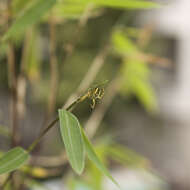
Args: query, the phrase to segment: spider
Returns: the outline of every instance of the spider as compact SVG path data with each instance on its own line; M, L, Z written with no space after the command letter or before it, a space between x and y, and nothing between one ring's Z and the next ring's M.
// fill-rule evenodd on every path
M104 94L104 88L98 87L93 88L89 89L87 93L88 97L88 98L92 100L91 108L94 109L96 102L97 99L102 99L102 98Z

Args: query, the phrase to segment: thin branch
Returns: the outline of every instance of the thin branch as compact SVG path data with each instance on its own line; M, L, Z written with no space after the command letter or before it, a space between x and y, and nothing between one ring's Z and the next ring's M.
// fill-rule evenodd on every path
M11 93L10 110L11 108L11 119L10 117L12 132L12 138L11 142L12 146L16 146L17 145L19 141L18 126L18 121L17 104L17 81L15 67L15 59L14 48L12 44L10 43L9 42L7 54L8 66L8 72L9 82Z
M48 103L48 118L51 117L55 109L56 100L58 85L58 68L56 54L56 33L55 35L56 30L55 30L56 28L53 16L51 16L49 22L50 40L50 91Z
M41 132L40 134L28 148L28 150L27 148L28 152L34 151L32 150L38 145L41 140L47 133L48 131L49 133L49 130L55 126L55 124L59 121L59 117L57 117ZM76 105L83 101L87 98L88 98L88 92L86 93L85 94L81 96L66 108L67 111L71 111L74 107L75 108Z
M86 25L91 14L91 10L93 9L93 4L89 4L84 12L80 18L77 25L74 33L72 37L72 40L67 44L65 46L66 53L64 57L62 62L63 62L61 70L63 70L64 63L71 57L73 53L80 38L80 34L82 30L85 26Z
M12 137L11 144L12 146L16 146L17 145L19 141L18 124L17 105L17 81L15 65L15 56L14 47L13 45L9 40L8 44L7 57L8 75L8 80L11 93L10 108L10 119L12 131ZM7 31L9 27L11 22L11 0L7 0L6 2L7 10L8 13L6 19L6 29Z
M138 57L143 60L144 60L149 63L155 65L160 66L158 67L169 68L172 66L172 61L170 59L163 57L156 56L151 54L143 54Z
M41 140L43 136L45 136L48 131L56 124L59 119L58 117L52 121L47 127L48 128L45 128L39 136L40 137L36 137L38 138L29 146L28 151L31 152L38 144Z
M69 97L64 106L64 108L65 108L77 97L80 93L85 91L88 87L89 88L92 83L96 77L99 71L102 67L105 62L105 59L109 51L109 46L107 43L99 52L92 63L88 71L81 82L75 93L74 93Z
M27 86L26 73L26 67L28 55L29 45L30 38L32 31L33 30L30 30L26 32L25 38L23 44L22 51L22 55L20 63L20 71L18 75L17 82L17 104L18 120L18 124L20 128L22 125L22 123L25 117L26 109L26 90Z
M18 112L19 122L20 124L22 120L23 121L25 115L26 109L26 101L25 103L26 95L26 91L27 83L26 76L27 64L28 54L30 46L30 40L32 33L32 29L29 29L26 33L25 38L23 43L22 54L20 68L20 72L18 76L17 92L17 102Z
M67 158L65 152L63 152L59 155L55 156L36 156L36 155L32 157L32 163L35 163L35 166L46 167L59 167L65 163L67 162Z
M71 56L74 51L77 44L80 38L80 35L79 35L86 24L91 14L91 10L93 9L94 5L90 3L87 7L83 14L81 16L76 27L75 32L73 35L71 42L70 42L65 46L66 50L66 54L64 58L64 62Z

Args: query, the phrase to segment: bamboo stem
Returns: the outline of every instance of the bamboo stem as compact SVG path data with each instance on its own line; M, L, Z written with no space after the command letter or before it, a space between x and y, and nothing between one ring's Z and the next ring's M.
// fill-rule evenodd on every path
M19 141L18 125L18 121L17 104L17 83L16 70L15 61L15 57L14 46L13 45L9 40L8 45L8 49L6 53L7 55L7 62L8 80L10 91L11 96L10 99L10 124L12 129L11 146L13 147L17 145ZM8 13L6 19L6 29L7 31L9 27L11 22L11 0L7 0L6 4Z
M55 109L56 100L58 85L58 68L56 54L56 36L55 31L56 33L56 27L53 16L51 16L49 22L50 41L50 92L48 102L48 112L47 116L48 118L51 117Z

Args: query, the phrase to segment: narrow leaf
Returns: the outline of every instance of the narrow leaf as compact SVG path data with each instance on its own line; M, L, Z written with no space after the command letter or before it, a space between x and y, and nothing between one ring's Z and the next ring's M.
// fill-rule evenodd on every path
M115 49L119 54L126 55L131 55L129 56L136 54L134 53L138 53L138 49L130 39L126 36L124 32L118 30L114 32L112 36L112 41Z
M137 0L91 0L94 2L102 6L105 6L114 8L131 9L139 9L156 8L160 6L156 3L151 1Z
M150 0L82 0L84 1L78 0L67 0L67 2L72 2L77 4L88 3L93 3L97 5L102 6L114 8L129 9L142 9L155 8L160 7L159 4L154 2Z
M100 160L96 154L96 152L94 150L92 145L85 134L83 128L81 127L82 134L85 148L85 150L87 153L88 158L92 161L101 172L105 175L115 184L120 188L119 184L116 182L114 178L113 178L108 170Z
M72 167L76 173L81 174L84 168L85 157L84 146L81 131L79 122L77 118L71 113L65 110L60 109L59 112L60 126L61 134L63 141L65 145L67 155L70 163Z
M27 6L24 10L9 29L3 38L3 40L6 40L11 37L15 35L16 34L20 33L27 29L28 26L30 26L40 20L40 19L56 2L56 0L39 0L35 1L35 0L31 2L28 7Z
M106 147L107 153L108 151L108 156L112 158L111 159L115 160L123 164L128 166L131 165L137 167L141 167L145 168L147 166L148 160L127 147L117 144L111 144L111 145Z
M25 150L20 147L15 147L17 148L14 148L9 151L3 155L0 159L0 175L4 173L7 173L15 170L19 168L29 159L29 155Z
M147 81L140 80L139 78L135 78L133 79L134 85L133 84L132 89L133 93L134 93L145 108L148 112L153 113L155 113L157 110L157 105L155 94L153 89L150 83Z

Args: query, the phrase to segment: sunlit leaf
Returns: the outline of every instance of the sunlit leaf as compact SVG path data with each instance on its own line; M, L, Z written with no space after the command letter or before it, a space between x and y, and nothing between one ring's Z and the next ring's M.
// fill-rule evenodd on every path
M80 126L78 119L71 113L65 110L61 109L59 111L60 127L62 139L65 145L67 155L70 163L72 167L76 173L81 174L84 168L85 157L84 146L83 142L82 137Z
M135 95L139 101L144 107L148 112L154 112L157 110L157 106L156 97L153 89L151 84L150 83L149 75L150 73L148 66L142 61L138 59L134 58L129 58L131 59L126 59L122 68L121 71L123 77L122 84L122 93L129 93Z
M102 6L114 8L129 9L139 9L156 8L160 6L156 3L148 0L103 0L82 0L84 1L78 0L67 0L67 2L84 3L93 3Z
M154 2L150 1L138 0L94 0L92 1L103 6L106 6L114 8L131 9L141 9L154 8L158 7L158 4Z
M93 147L85 134L83 128L82 130L82 126L81 128L82 134L85 147L86 152L88 157L96 166L101 172L105 175L115 184L120 188L120 187L117 182L113 178L108 170L100 160L96 154L96 152L95 152Z
M61 2L57 3L53 10L53 14L58 18L66 18L73 19L80 18L83 13L86 9L86 8L88 5L88 3L73 3L69 1L67 3L67 1L65 2Z
M96 166L94 163L89 160L87 163L86 177L87 175L88 177L88 183L92 186L94 190L99 189L101 190L103 185L104 175ZM96 153L98 157L103 162L101 163L106 164L107 160L106 156L107 154L107 152L104 145L103 146L98 143L99 144L97 144L93 146Z
M15 170L19 168L29 159L29 155L25 150L20 147L15 147L17 148L14 148L9 151L3 155L0 159L0 174L7 173Z
M23 63L23 67L25 72L29 79L33 82L38 79L39 79L41 68L41 54L42 54L39 43L40 36L39 38L39 33L36 27L33 27L27 31L26 36L27 44L26 42L24 49L25 47L25 59Z
M136 44L120 29L117 30L112 33L112 40L114 49L115 49L117 54L122 57L123 63L123 64L120 71L121 71L121 80L122 78L121 85L121 93L125 95L131 95L129 94L135 95L147 111L151 112L155 112L157 109L156 99L155 96L154 91L150 83L150 69L143 58L140 48L138 48Z
M133 89L132 89L134 93L142 104L143 104L146 109L151 112L156 110L157 108L155 95L151 85L146 81L140 80L138 78L134 78L133 80L134 86L133 84Z
M114 32L113 32L112 36L112 40L114 47L114 48L117 52L118 53L124 55L133 55L138 52L138 49L137 48L131 40L122 32L118 30Z
M148 161L148 160L135 152L127 147L125 147L121 145L115 144L111 144L111 146L108 146L106 149L110 158L115 160L119 162L128 166L129 165L131 165L137 167L145 167L147 165Z
M3 40L6 40L11 37L26 30L28 27L40 20L40 19L49 9L53 7L53 6L56 2L56 0L39 0L37 1L32 1L23 11L18 17L9 29L5 35L4 34Z

